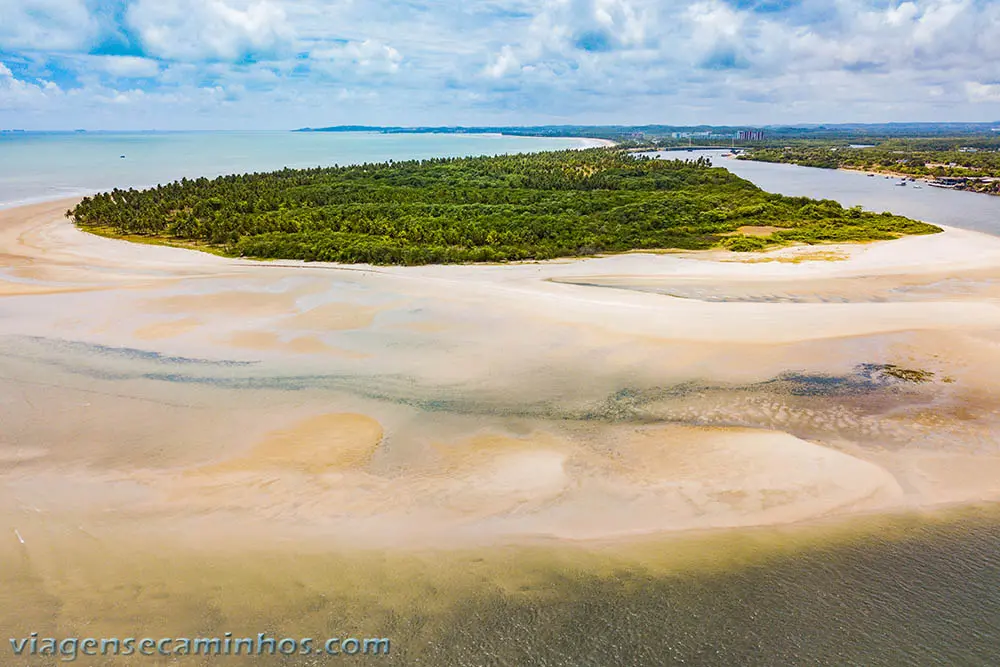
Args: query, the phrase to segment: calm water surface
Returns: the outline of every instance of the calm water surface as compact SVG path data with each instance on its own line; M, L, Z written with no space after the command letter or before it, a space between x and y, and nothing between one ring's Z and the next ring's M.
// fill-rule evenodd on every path
M668 158L692 159L702 155L710 157L714 165L723 167L752 182L767 191L793 196L806 196L821 199L832 199L846 206L860 205L875 212L887 211L925 221L1000 235L1000 197L976 193L947 190L923 185L921 189L913 189L913 182L904 187L896 186L900 179L887 179L883 176L868 177L864 173L813 168L790 165L748 161L720 157L726 151L672 151L659 154Z
M704 543L706 566L667 574L631 566L605 576L551 571L539 586L550 586L550 595L490 592L458 604L446 629L417 653L435 664L492 665L572 665L853 666L994 666L1000 664L1000 528L994 509L978 508L953 515L945 521L924 518L856 519L857 533L851 537L805 548L774 548L783 535L774 530L736 532L716 542ZM711 565L721 551L735 554L736 563L718 568ZM670 560L670 543L662 545L663 558ZM786 533L787 545L800 539Z
M86 194L115 187L145 187L182 178L293 168L451 156L478 155L573 148L593 144L589 140L482 135L426 134L415 135L360 133L226 132L182 132L174 133L0 133L0 207Z

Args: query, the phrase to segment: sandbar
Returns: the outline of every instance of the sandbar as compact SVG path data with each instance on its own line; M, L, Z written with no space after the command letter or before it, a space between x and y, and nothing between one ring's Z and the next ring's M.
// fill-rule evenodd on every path
M96 237L75 229L62 215L71 201L0 210L0 337L6 342L0 360L0 417L10 426L0 437L0 489L7 500L0 521L36 538L43 522L100 523L133 538L166 526L178 540L225 536L251 542L265 536L317 540L339 548L487 545L545 538L572 541L631 539L638 535L805 522L822 518L1000 498L990 475L953 475L947 470L995 469L998 384L983 360L1000 360L1000 238L963 230L870 244L783 248L763 253L635 253L579 260L491 265L384 267L249 261ZM899 381L892 368L920 369L927 382ZM45 508L27 524L19 507Z

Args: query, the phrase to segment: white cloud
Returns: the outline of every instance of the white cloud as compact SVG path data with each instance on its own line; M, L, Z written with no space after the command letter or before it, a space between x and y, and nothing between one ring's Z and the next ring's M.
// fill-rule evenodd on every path
M655 27L656 4L642 0L550 0L536 20L535 31L542 33L547 32L550 38L549 45L562 41L571 46L585 50L598 51L639 46L644 42L648 27Z
M97 21L90 14L83 0L0 0L0 49L20 49L62 51L82 48L92 42L98 31Z
M966 92L970 101L975 102L1000 102L1000 84L985 84L977 82L967 82L965 85Z
M934 119L1000 117L1000 0L801 0L762 11L736 0L213 0L115 0L127 7L123 18L106 0L0 0L0 52L18 76L0 76L5 103L10 109L17 89L18 109L64 109L69 116L83 109L141 108L164 121L147 125L202 124L211 113L240 114L262 126L355 122L417 123L658 122L668 123ZM63 96L45 90L50 80L59 81Z
M128 8L127 17L128 24L138 32L144 48L151 55L162 58L186 61L213 60L237 61L248 57L269 56L287 49L294 40L294 31L280 5L267 0L172 0L139 0Z
M106 56L95 58L95 66L102 69L112 76L124 78L147 78L156 76L160 71L160 66L158 62L152 59L130 56Z
M321 64L319 68L329 73L346 73L350 69L360 69L370 72L392 73L397 72L404 59L401 53L393 47L378 40L368 39L368 40L316 47L310 53L310 58ZM324 67L324 63L331 66Z
M14 110L31 109L45 104L53 97L63 93L56 84L48 81L40 81L36 83L27 82L16 78L7 65L0 61L0 110Z
M486 67L485 74L492 78L498 79L520 70L520 63L511 46L506 44L490 65Z

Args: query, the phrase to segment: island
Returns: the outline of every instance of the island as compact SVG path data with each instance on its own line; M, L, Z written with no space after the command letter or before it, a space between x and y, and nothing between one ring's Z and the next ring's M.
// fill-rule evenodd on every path
M103 235L194 247L230 256L349 263L420 265L424 264L538 260L646 250L726 248L735 251L750 251L794 243L863 242L941 231L936 226L894 215L846 208L836 202L770 194L702 157L694 160L664 160L608 148L511 155L379 163L182 180L146 190L114 190L85 198L67 214L80 228Z

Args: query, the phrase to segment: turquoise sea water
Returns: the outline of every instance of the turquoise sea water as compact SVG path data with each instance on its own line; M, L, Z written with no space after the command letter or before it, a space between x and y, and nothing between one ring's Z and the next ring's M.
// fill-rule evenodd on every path
M493 154L576 148L594 143L581 139L521 137L489 135L341 133L303 133L277 132L96 133L0 133L0 207L86 194L114 187L143 187L187 177L193 177L342 164L450 156Z

